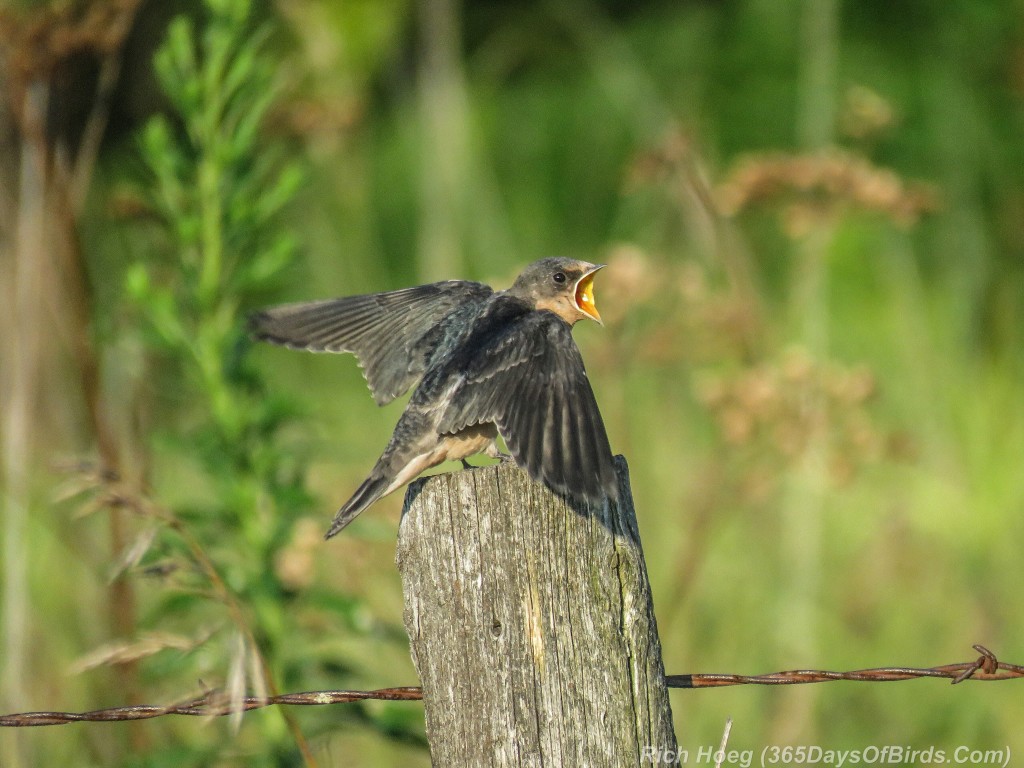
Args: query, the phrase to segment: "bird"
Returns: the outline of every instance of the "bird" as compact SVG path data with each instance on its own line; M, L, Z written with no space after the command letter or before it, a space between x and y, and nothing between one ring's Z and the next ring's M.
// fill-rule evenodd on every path
M462 460L476 454L514 460L529 476L561 496L598 506L606 499L618 502L618 483L606 430L572 328L581 319L604 324L594 301L593 277L604 266L565 257L548 257L528 264L509 288L497 291L479 282L451 280L385 292L274 306L250 314L249 331L255 339L299 350L355 354L376 404L383 406L415 387L390 439L367 478L337 512L324 538L331 539L374 502L405 485L425 470L447 460ZM497 436L503 437L511 457L499 452Z

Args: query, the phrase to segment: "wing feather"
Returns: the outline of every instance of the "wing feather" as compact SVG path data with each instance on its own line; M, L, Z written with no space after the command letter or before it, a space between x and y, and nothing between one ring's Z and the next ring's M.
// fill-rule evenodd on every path
M424 340L432 329L454 310L468 302L482 302L494 292L480 282L448 281L388 292L277 306L254 313L250 318L249 327L255 338L291 348L316 352L355 353L375 400L382 406L407 390L422 375L429 351Z
M598 504L606 496L617 500L617 481L606 431L579 350L572 338L570 326L550 312L531 312L503 328L476 351L444 408L438 431L453 432L468 424L495 422L514 457L534 479L542 481L558 492Z
M579 495L582 489L580 479L586 469L580 457L582 453L580 442L592 437L580 431L577 413L571 409L565 409L561 414L561 432L562 466L566 469L562 476L565 484L573 495Z

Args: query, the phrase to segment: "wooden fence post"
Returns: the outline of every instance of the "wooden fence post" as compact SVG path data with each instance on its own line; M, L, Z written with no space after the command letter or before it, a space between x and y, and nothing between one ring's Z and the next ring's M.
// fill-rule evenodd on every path
M591 508L567 504L510 463L426 478L413 483L407 492L396 557L403 583L405 624L423 688L426 725L434 767L566 765L591 767L651 764L676 746L662 659L625 461L616 457L622 504Z

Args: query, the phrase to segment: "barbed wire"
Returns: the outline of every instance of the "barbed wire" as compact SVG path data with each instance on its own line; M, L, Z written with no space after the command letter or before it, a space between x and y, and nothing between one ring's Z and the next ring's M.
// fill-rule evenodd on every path
M666 677L668 686L674 688L705 688L738 685L787 685L836 681L840 680L866 682L889 682L928 677L950 679L953 685L967 680L990 681L1024 678L1024 666L1000 662L992 652L982 645L976 644L971 647L981 655L975 661L950 664L927 668L899 667L885 667L842 672L819 670L793 670L759 675L713 674L670 675Z
M369 700L412 701L422 700L422 689L418 687L394 687L367 691L347 690L319 691L284 694L266 697L249 697L231 702L223 692L215 690L185 702L167 706L138 705L115 707L80 713L60 712L34 712L0 715L0 727L21 727L57 725L75 722L105 722L139 720L171 715L213 717L278 705L307 706L346 703ZM784 685L829 682L840 680L867 682L887 682L931 677L950 679L954 685L966 680L991 681L1024 678L1024 666L999 661L991 651L980 645L973 645L980 655L976 661L950 664L927 668L887 667L841 672L818 670L792 670L760 675L712 674L699 673L666 676L667 685L671 688L705 688L735 685Z
M248 711L276 705L299 705L304 706L334 704L368 700L411 701L422 699L422 690L418 687L394 687L367 691L347 690L317 691L283 694L264 697L248 697L232 702L220 691L215 690L188 701L170 706L136 705L109 708L80 713L60 712L34 712L0 715L0 727L16 727L57 725L75 722L103 722L141 720L170 715L200 716L205 717L222 716L242 711Z

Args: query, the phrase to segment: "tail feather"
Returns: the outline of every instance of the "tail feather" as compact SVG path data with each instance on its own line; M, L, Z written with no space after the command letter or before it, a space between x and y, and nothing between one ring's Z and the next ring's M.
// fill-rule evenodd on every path
M389 478L374 471L360 486L353 495L339 510L333 520L324 538L329 539L336 535L350 523L363 511L383 495L390 483Z

